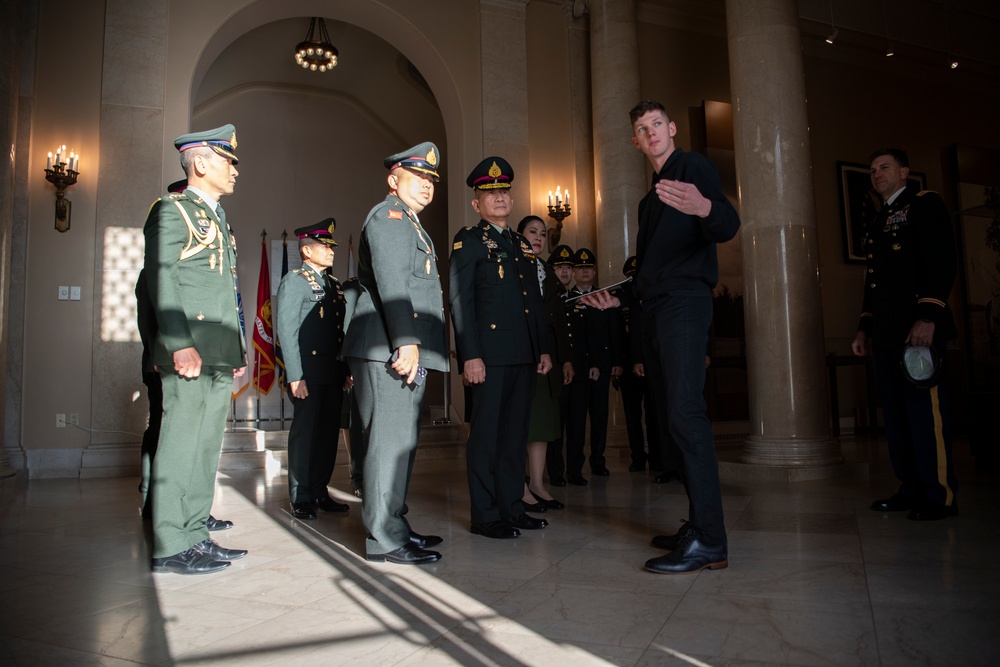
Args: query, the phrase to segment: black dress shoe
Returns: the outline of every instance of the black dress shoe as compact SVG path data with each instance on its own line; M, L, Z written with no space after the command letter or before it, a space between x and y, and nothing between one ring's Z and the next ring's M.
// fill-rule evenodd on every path
M600 466L592 468L592 474L598 476L604 477L608 477L610 473L607 467L603 466Z
M194 547L168 557L152 559L152 572L157 573L173 572L179 574L203 574L216 572L230 566L231 562L217 560L207 553Z
M341 503L334 500L328 496L324 496L315 500L313 503L317 509L327 512L347 512L351 507L347 504Z
M905 511L913 509L913 504L907 499L898 494L895 494L889 498L876 500L869 506L872 511L884 512Z
M422 535L415 532L411 531L409 535L409 543L422 549L442 543L444 541L441 537L434 535Z
M218 543L211 539L207 539L193 546L195 548L207 554L216 560L223 561L230 561L242 558L248 554L248 550L236 549L229 549L221 547Z
M537 530L546 527L549 523L544 519L532 517L526 514L522 514L508 519L508 523L513 527L519 529Z
M551 479L550 477L550 485L556 487L566 487L566 480L563 478L559 478Z
M542 498L533 492L531 492L532 496L536 499L537 503L545 506L545 508L553 510L560 510L565 508L565 505L559 501L554 499L546 499Z
M520 536L520 532L505 521L496 521L478 524L471 524L470 531L473 534L480 535L494 539L512 539Z
M681 480L681 473L678 471L672 471L670 472L665 472L658 475L651 480L653 484L665 484L670 482L675 479Z
M580 475L568 475L567 478L567 482L572 485L581 486L588 486L588 481Z
M654 536L651 540L651 546L668 551L674 550L682 538L692 529L687 525L687 521L683 521L684 524L678 532L672 535L660 535Z
M707 545L692 532L685 535L672 552L662 556L648 560L645 564L644 569L653 573L672 574L691 573L706 569L720 569L728 567L728 557L726 545Z
M317 518L317 513L316 506L311 502L304 502L300 503L291 503L292 516L297 519L304 520L313 520Z
M388 562L398 564L425 564L435 562L441 559L441 554L437 552L425 550L411 543L407 543L392 551L379 554L368 554L366 557L368 561L375 562Z
M628 470L630 472L645 472L645 464L633 463L629 465Z
M906 518L910 520L919 521L929 521L940 520L951 517L956 516L958 512L956 506L938 505L925 505L914 509L909 512Z
M205 522L207 529L211 532L226 530L231 528L235 525L232 521L226 520L221 520L217 519L210 514L208 518Z
M534 503L527 503L522 500L522 504L524 505L526 511L538 513L543 513L547 512L547 507L542 501Z

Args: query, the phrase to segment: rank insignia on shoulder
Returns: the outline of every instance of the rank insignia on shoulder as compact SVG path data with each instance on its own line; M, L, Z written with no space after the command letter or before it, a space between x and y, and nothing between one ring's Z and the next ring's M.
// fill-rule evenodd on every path
M532 247L530 245L526 240L522 239L520 241L520 247L523 253L533 255Z
M461 241L457 241L453 243L453 250L457 250L462 248L463 242Z
M402 220L402 211L394 209L390 209L387 216L389 219Z

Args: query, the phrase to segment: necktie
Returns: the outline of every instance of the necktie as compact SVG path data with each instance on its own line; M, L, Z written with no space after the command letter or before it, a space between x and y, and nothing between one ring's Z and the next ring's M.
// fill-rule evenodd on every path
M222 204L218 204L215 211L220 221L220 227L224 229L226 224L226 217L225 212L221 205Z

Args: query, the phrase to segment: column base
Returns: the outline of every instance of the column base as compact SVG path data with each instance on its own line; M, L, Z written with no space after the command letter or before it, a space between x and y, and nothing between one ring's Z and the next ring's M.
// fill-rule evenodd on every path
M746 464L796 467L825 466L844 463L844 458L840 450L839 441L831 436L816 438L781 438L750 436L745 441L739 461Z

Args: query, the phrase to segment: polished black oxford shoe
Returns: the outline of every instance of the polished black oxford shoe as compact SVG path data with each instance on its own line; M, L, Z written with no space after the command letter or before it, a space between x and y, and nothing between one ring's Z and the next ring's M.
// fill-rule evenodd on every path
M324 496L315 500L313 504L320 510L327 512L346 512L351 508L348 504L337 502L328 496Z
M609 477L610 473L607 467L603 466L599 466L592 469L592 474L598 476L605 477Z
M651 546L668 551L674 550L680 541L686 534L692 530L687 521L683 521L684 524L678 532L672 535L660 535L654 536L651 540Z
M566 480L569 484L579 486L588 486L588 480L579 475L569 475Z
M297 519L304 520L313 520L317 518L317 512L315 504L311 502L305 502L301 503L291 503L292 516Z
M226 530L231 528L235 525L232 521L226 520L220 520L211 515L208 518L205 522L207 529L211 532Z
M207 554L216 560L223 561L230 561L242 558L248 554L248 550L236 549L229 549L222 547L212 539L207 539L193 546L194 548Z
M372 562L388 562L398 564L423 564L435 562L441 559L441 554L437 552L425 550L411 543L407 543L392 551L379 554L367 554L366 559Z
M480 535L494 539L510 539L520 537L520 531L509 524L505 520L496 521L478 524L471 524L470 531L473 534Z
M675 549L666 555L648 560L645 564L644 569L651 572L666 574L677 574L698 572L704 569L720 569L728 567L728 557L726 545L708 545L701 541L692 531L683 536Z
M913 503L899 494L895 494L889 498L876 500L870 505L870 510L881 512L886 512L905 511L913 509Z
M526 514L521 514L507 520L511 527L518 529L536 530L544 528L548 525L548 522L544 519L532 517Z
M164 573L168 572L187 575L194 574L204 574L216 572L227 568L232 564L225 560L219 560L204 551L200 550L196 546L168 557L152 559L152 572L157 573Z
M932 521L945 519L951 517L956 516L958 512L956 506L938 505L925 505L912 509L908 514L906 518L910 520L919 521Z
M409 536L409 543L422 549L440 544L444 541L442 537L434 535L422 535L411 530Z
M550 485L554 487L566 487L566 480L563 478L555 478L550 480Z

